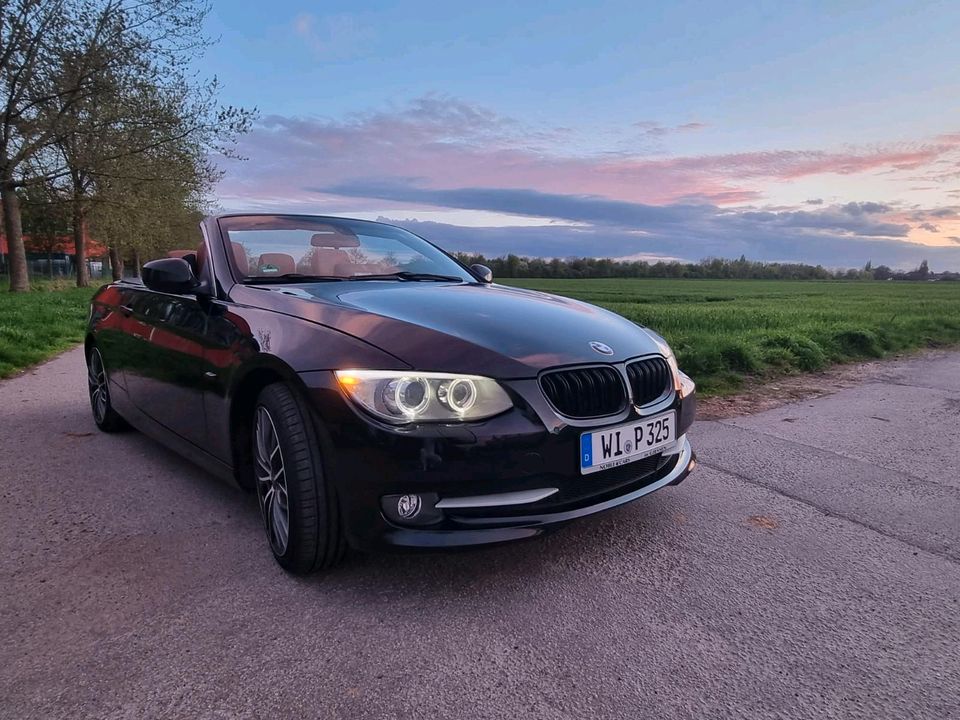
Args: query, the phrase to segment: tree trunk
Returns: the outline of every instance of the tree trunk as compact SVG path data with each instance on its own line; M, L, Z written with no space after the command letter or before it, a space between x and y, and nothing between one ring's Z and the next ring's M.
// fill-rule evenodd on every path
M138 248L133 248L133 255L134 277L139 278L141 277L141 271L140 252Z
M123 265L121 256L116 247L117 246L110 246L109 251L109 258L110 260L112 277L113 281L118 281L122 279Z
M27 268L26 252L23 240L19 199L16 193L14 184L8 181L3 183L0 189L0 199L2 199L4 229L7 241L11 292L25 292L31 290Z
M77 287L89 287L89 273L86 260L86 245L87 225L86 210L79 198L75 198L73 204L73 231L75 250L75 256L77 277L76 281Z
M53 267L52 252L48 251L47 255L48 263L48 273L50 278L53 279Z

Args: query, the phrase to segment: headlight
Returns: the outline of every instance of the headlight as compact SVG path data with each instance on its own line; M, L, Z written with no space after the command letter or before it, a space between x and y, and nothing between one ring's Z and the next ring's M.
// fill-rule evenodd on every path
M442 422L478 420L494 416L512 407L512 401L496 381L480 376L425 372L408 372L365 370L337 370L335 374L339 383L351 399L376 416L393 423L425 422Z
M678 393L682 391L681 382L681 375L676 358L671 349L669 350L667 356L666 355L667 362L671 370L673 378L674 390L678 392Z
M671 349L666 357L672 372L674 380L674 389L680 395L681 399L686 397L694 393L696 388L695 382L687 375L679 369L675 356Z
M692 394L695 390L696 386L693 380L679 369L675 355L666 340L656 332L648 328L641 326L646 333L657 342L660 350L665 356L673 374L674 385L674 389L682 399Z

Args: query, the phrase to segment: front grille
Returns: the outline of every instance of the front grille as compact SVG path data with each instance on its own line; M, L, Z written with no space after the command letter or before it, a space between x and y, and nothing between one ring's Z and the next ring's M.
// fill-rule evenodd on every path
M661 397L668 389L672 383L672 373L669 365L663 357L655 357L641 360L631 363L627 367L627 374L633 397L634 404L641 406L651 403Z
M595 366L557 371L543 375L540 380L541 387L546 397L561 414L573 418L587 418L600 417L617 413L625 406L625 388L620 374L614 368L607 366Z

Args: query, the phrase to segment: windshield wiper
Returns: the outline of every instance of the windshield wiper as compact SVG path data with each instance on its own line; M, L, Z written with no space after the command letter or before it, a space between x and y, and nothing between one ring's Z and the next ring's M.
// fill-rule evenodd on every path
M405 271L391 273L363 275L354 275L344 279L353 280L388 280L417 281L458 282L463 282L463 278L456 276L427 273L421 273Z
M297 273L285 273L280 275L260 276L251 276L241 279L240 282L246 284L300 283L311 282L322 282L343 281L348 278L338 276L316 275Z

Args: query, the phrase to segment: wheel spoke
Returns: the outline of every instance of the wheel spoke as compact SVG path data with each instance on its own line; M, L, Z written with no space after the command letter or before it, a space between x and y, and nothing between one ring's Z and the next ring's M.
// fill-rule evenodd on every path
M266 434L268 431L268 424L266 410L262 407L257 409L256 436L256 447L258 458L263 461L269 457L266 442Z
M256 473L258 480L269 483L272 479L272 473L271 469L260 456L259 453L255 453Z
M277 500L277 496L275 492L272 507L272 512L274 528L274 534L278 542L281 553L285 551L286 547L289 529L288 524L288 513Z
M109 405L109 393L106 373L99 350L94 348L90 356L88 367L88 385L92 409L97 422L102 423L106 417Z
M268 486L261 496L261 504L264 510L265 519L268 523L268 525L271 518L270 513L274 499L274 490L272 486Z
M283 555L286 551L289 539L289 502L285 478L285 468L278 434L270 413L264 406L258 406L255 415L254 440L254 451L256 486L265 528L273 551L278 555Z

